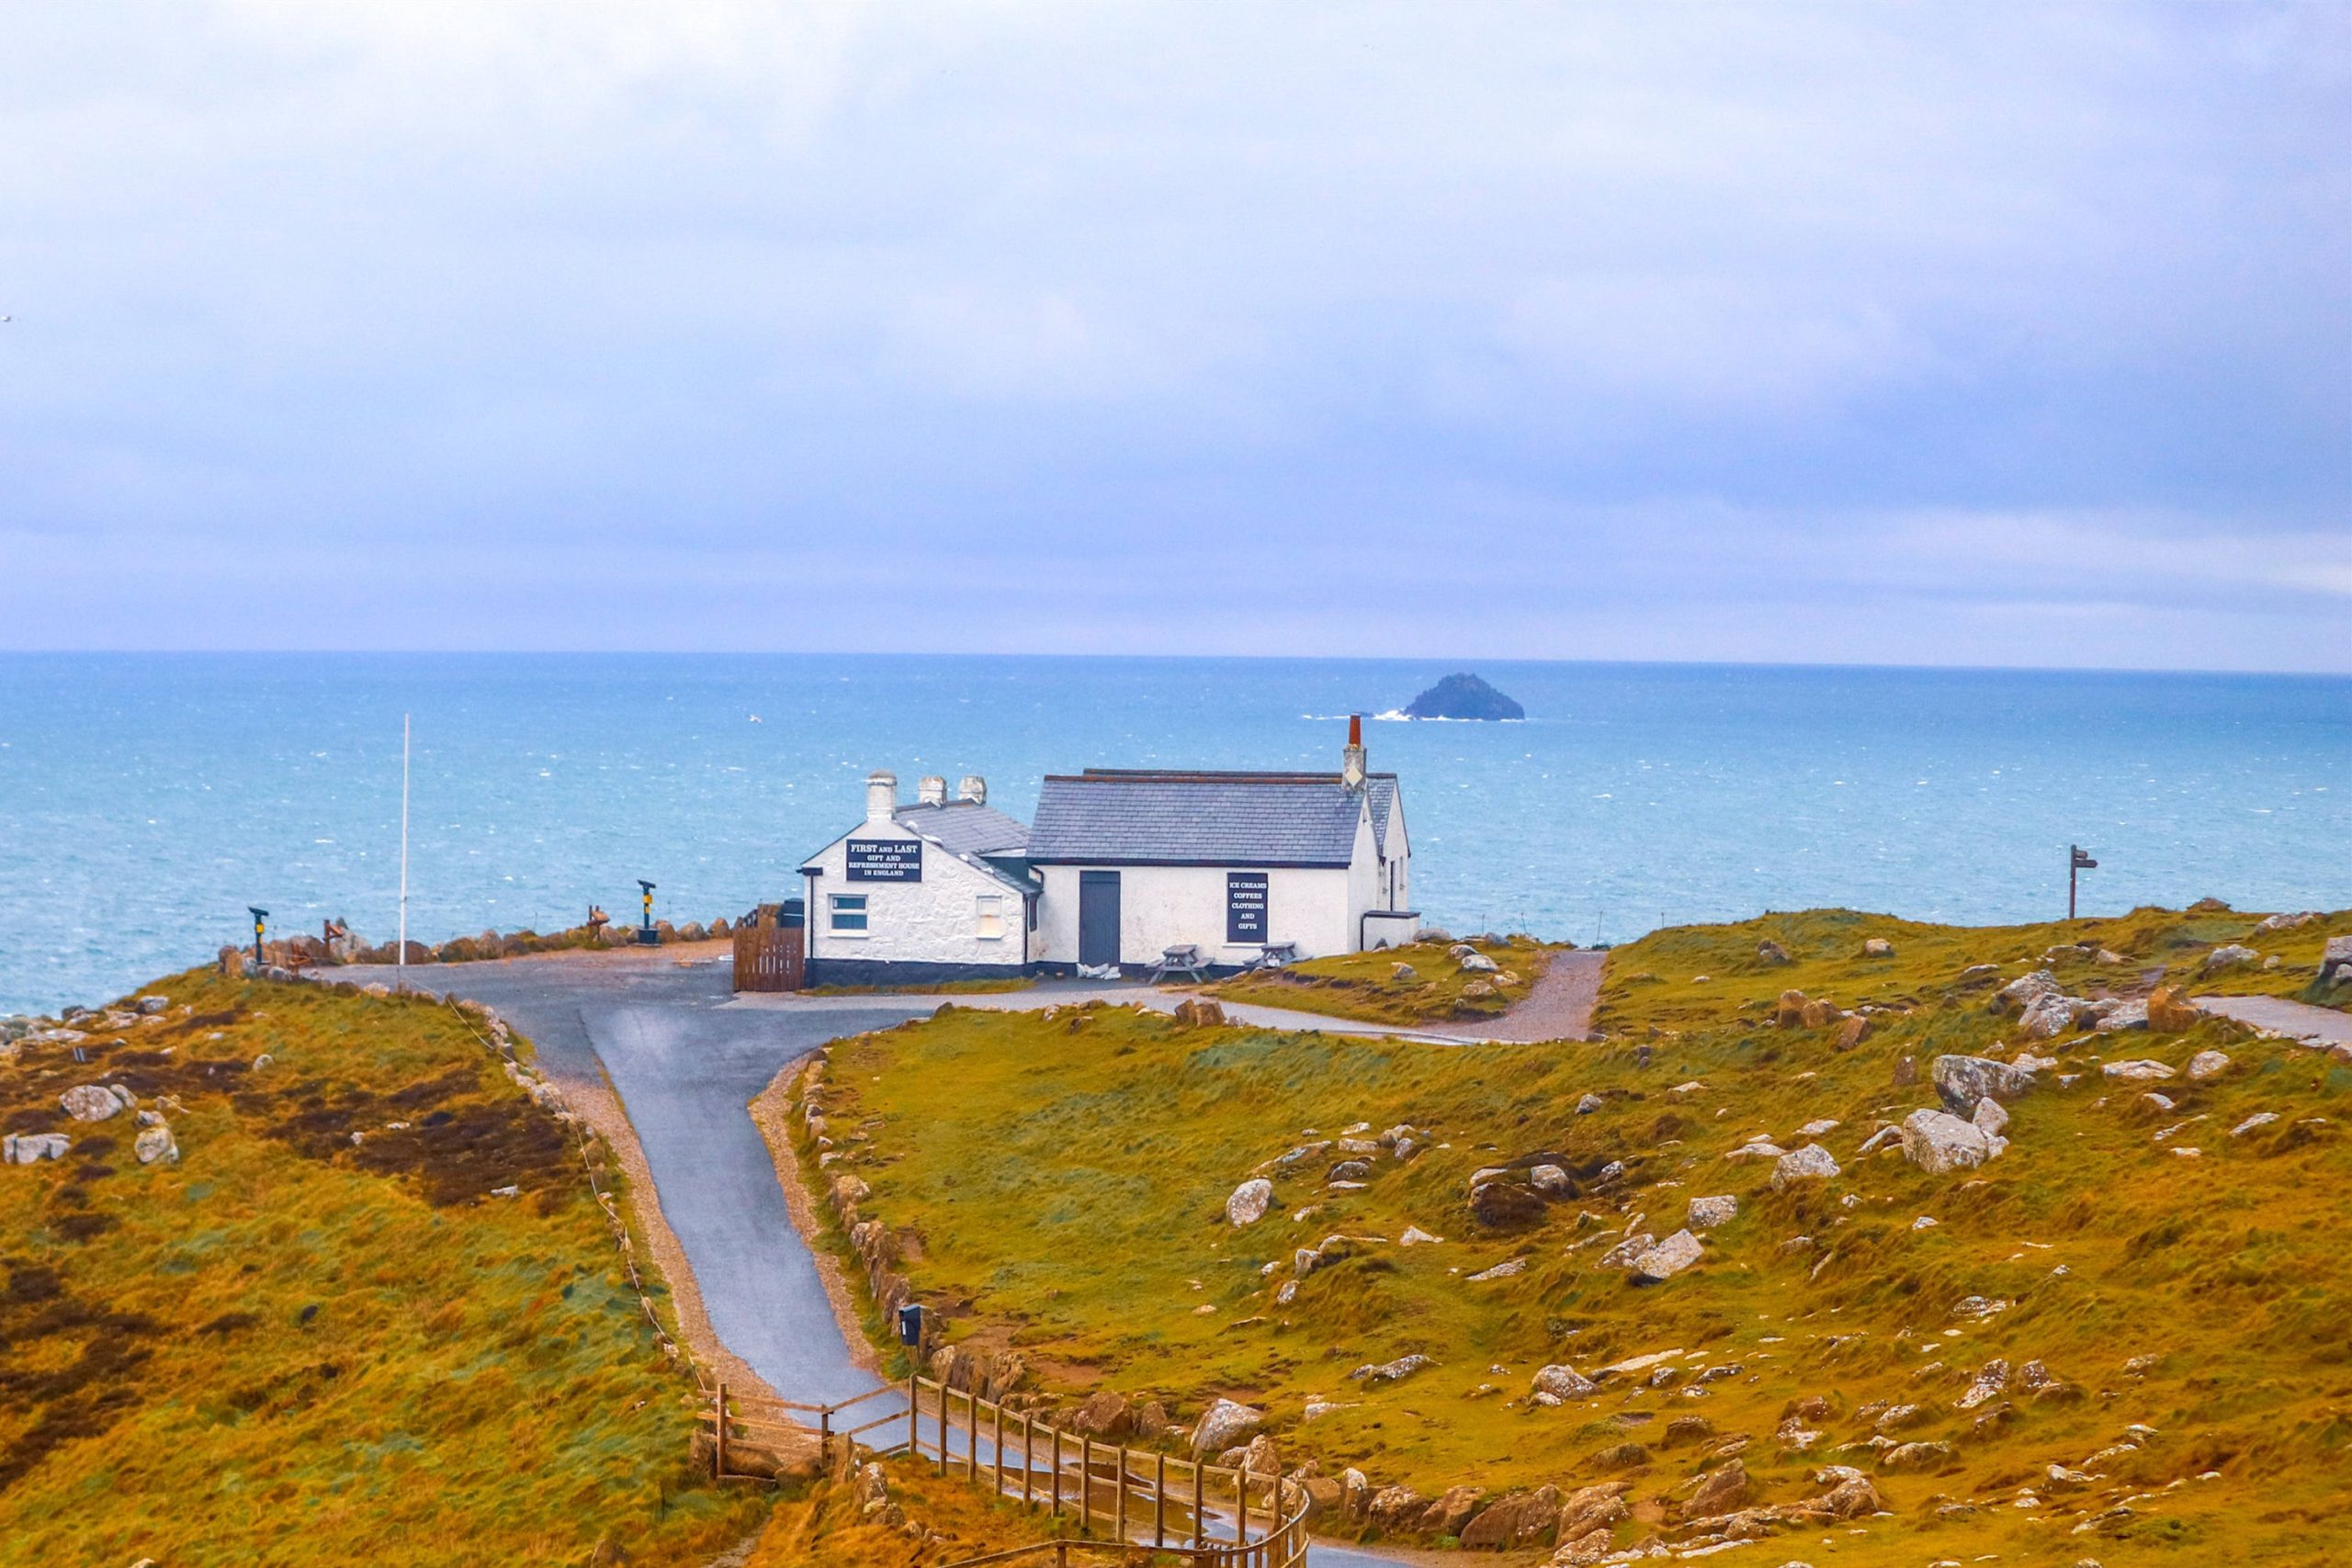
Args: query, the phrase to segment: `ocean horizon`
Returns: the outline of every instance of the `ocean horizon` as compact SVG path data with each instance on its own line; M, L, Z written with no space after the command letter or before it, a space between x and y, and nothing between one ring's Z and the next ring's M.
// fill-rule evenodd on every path
M1829 905L1972 924L2062 917L2069 844L2100 859L2081 883L2086 916L2217 895L2247 910L2352 904L2352 676L1889 667L1079 656L776 654L0 653L0 871L16 919L0 960L0 1014L99 1001L250 937L249 905L269 908L274 932L314 931L330 917L379 942L397 925L401 716L413 722L410 923L413 940L577 924L592 903L630 919L639 876L655 881L661 918L704 921L795 892L792 866L862 813L865 773L984 775L993 803L1026 818L1044 773L1099 765L1336 769L1348 713L1366 714L1373 766L1399 773L1415 852L1415 903L1432 924L1615 943L1661 926ZM1527 707L1521 723L1383 721L1439 676L1474 669Z

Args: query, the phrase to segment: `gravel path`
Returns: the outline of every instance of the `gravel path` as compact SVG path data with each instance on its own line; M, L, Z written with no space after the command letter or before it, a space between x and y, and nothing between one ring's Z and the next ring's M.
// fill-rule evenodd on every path
M2201 997L2193 998L2194 1005L2205 1011L2219 1014L2270 1032L2319 1047L2352 1043L2352 1014L2323 1007L2275 997Z

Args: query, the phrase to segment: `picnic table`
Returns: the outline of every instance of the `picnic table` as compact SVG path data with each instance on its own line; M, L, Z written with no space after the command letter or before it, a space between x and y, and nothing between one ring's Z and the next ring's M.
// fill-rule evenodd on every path
M1295 942L1284 942L1262 944L1258 954L1244 966L1245 971L1281 968L1298 960Z
M1164 949L1159 960L1151 966L1150 976L1153 983L1162 983L1170 974L1184 973L1196 984L1201 980L1205 963L1197 945L1188 943L1170 946Z

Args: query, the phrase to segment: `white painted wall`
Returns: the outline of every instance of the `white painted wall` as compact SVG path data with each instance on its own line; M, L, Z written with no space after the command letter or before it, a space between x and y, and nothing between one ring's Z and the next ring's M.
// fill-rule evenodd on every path
M1023 963L1023 898L1015 889L957 859L933 842L923 841L921 882L850 882L846 876L848 839L916 840L921 836L894 821L870 819L802 864L822 867L815 890L816 908L810 911L811 953L818 959L1019 966ZM831 922L832 897L845 894L867 897L868 930L863 934L834 931ZM998 897L1003 936L992 939L979 936L978 898Z
M1259 946L1226 944L1227 871L1263 870L1268 879L1268 941L1295 942L1302 957L1352 951L1353 939L1348 905L1350 871L1339 868L1110 866L1092 868L1057 865L1037 868L1045 885L1034 956L1048 963L1076 964L1079 955L1080 873L1086 869L1114 870L1121 875L1121 960L1132 965L1155 962L1166 947L1193 942L1212 964L1238 964L1257 955Z

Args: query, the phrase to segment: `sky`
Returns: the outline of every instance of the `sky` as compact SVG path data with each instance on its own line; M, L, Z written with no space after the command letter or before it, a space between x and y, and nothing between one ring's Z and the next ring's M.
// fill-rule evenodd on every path
M785 649L1374 655L2352 671L2352 6L2321 5L1318 5L928 4L922 6L85 0L11 10L0 66L0 649Z

